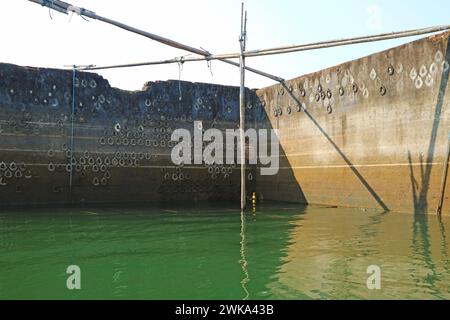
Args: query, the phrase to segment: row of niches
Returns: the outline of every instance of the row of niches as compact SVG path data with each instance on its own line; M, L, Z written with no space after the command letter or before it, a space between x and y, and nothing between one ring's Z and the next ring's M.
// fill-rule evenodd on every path
M0 133L21 133L29 135L38 135L47 131L53 131L56 127L62 135L67 135L67 129L71 129L70 113L64 113L48 115L38 114L34 114L28 111L9 113L3 111L3 118L0 122ZM141 134L141 138L148 139L144 136L149 132L166 134L160 129L163 127L167 128L167 133L171 133L171 129L168 128L169 122L178 124L195 122L191 116L182 115L173 117L171 116L158 115L158 116L147 114L146 116L133 119L117 121L108 131L110 131L109 136L117 134L122 138L130 138L130 131L137 139L137 134ZM86 122L85 117L81 117L77 119L80 124ZM129 123L124 125L120 123Z
M150 139L138 138L129 138L109 137L107 138L102 136L99 140L99 144L102 146L116 146L135 147L160 148L173 148L176 143L171 140L171 134L149 134L144 136L150 136Z
M159 117L159 121L153 117L149 116L148 118L137 120L130 120L114 122L111 127L102 127L103 133L98 139L100 145L118 146L122 145L125 146L168 147L174 147L170 141L173 130L168 124L178 126L183 126L183 123L189 124L193 124L194 120L190 117L181 116L180 118L176 117L177 123L173 123L171 117ZM45 123L28 121L29 117L23 118L19 116L19 120L12 116L7 120L0 121L0 134L22 134L38 136L42 134L59 134L66 138L71 136L71 126L67 115L63 114L55 117L52 122ZM76 125L74 135L77 138L79 130L87 131L98 130L97 128L89 127L85 127Z
M171 137L173 129L169 127L169 122L165 121L155 121L151 120L144 119L141 123L136 121L132 127L129 125L123 125L119 122L117 122L110 128L104 130L103 135L99 139L99 144L102 146L113 146L138 147L171 148L176 144L171 141Z
M449 62L445 60L442 51L437 51L432 61L418 66L413 66L407 70L402 63L387 65L384 70L376 70L376 66L370 69L365 80L356 81L356 76L347 69L339 74L327 74L315 79L303 78L297 83L288 87L294 98L282 88L275 94L274 101L275 105L271 113L274 117L279 117L293 114L309 108L318 107L323 108L328 114L332 114L337 103L342 100L347 99L351 102L360 97L367 99L375 95L381 97L385 97L391 92L402 93L408 84L414 90L422 90L426 88L431 89L437 84L444 73L448 73L449 69ZM296 100L302 102L300 107ZM281 104L286 105L281 108Z
M156 157L149 152L143 152L117 151L114 153L96 153L85 150L86 151L75 152L75 154L68 148L66 143L64 143L61 149L65 152L65 156L69 164L72 163L73 165L77 164L86 165L100 165L104 164L107 166L124 166L120 160L136 160L141 161L146 160L150 160ZM56 157L56 153L54 149L50 148L47 153L49 159ZM133 162L135 167L137 162Z
M53 145L45 151L47 159L58 158L62 152L69 163L71 158L74 164L79 163L83 165L87 164L91 165L96 164L100 165L103 164L117 166L123 166L119 160L155 160L160 157L163 158L170 157L170 152L163 154L157 154L153 149L146 146L144 147L133 149L133 144L119 144L122 148L117 149L113 152L94 152L81 146L74 146L75 151L73 153L69 143L65 142L57 146ZM152 147L165 147L172 148L178 143L170 140L168 143L162 143L165 141L153 141ZM129 141L128 138L124 138L130 143L136 142L138 147L140 140L145 141L139 138L137 139L131 138ZM211 142L203 141L201 146L204 148L211 145ZM233 150L237 155L238 146L235 143ZM222 153L226 154L227 150L227 146L223 146ZM194 157L192 153L190 159L192 164L194 161ZM167 139L171 139L171 136L166 134ZM151 140L145 140L147 144Z
M140 161L144 160L151 160L149 154L132 154L117 152L112 158L99 155L89 155L86 151L82 156L74 157L66 164L49 162L46 169L50 174L54 173L67 175L71 174L80 181L84 180L96 187L101 186L107 186L112 178L111 172L117 168L136 168L140 167ZM201 172L207 173L210 180L230 180L237 171L235 165L230 165L214 164L210 165L204 164L203 168L187 168L182 165L175 167L161 167L160 173L162 177L162 181L171 181L175 182L190 181L193 179L192 173ZM11 162L10 163L0 162L0 186L7 187L10 181L24 179L28 180L34 177L38 178L41 175L33 175L32 170L28 168L35 166L30 164ZM247 181L252 182L255 176L253 172L247 172Z
M0 187L4 187L8 186L9 182L12 180L19 180L23 179L28 180L32 179L34 176L32 171L26 163L22 162L15 163L14 161L8 162L1 161L0 164Z
M121 159L117 164L110 166L104 164L82 165L80 163L64 164L59 164L49 163L47 167L48 172L67 175L72 173L74 178L79 182L84 180L96 187L101 186L107 186L112 178L112 172L116 167L127 168L138 167L138 160L127 160ZM217 170L212 170L204 168L190 170L181 168L164 168L162 174L164 182L170 181L175 182L180 182L184 181L188 183L193 180L192 174L200 172L199 170L210 173L208 176L210 180L216 180L231 181L232 176L236 171L230 167ZM19 169L14 169L8 166L4 171L0 169L0 186L7 187L12 180L32 179L33 175L29 169L23 171ZM254 174L251 172L247 174L247 181L254 181Z
M103 94L97 96L92 96L91 101L87 102L83 101L76 101L73 120L75 124L102 123L112 118L119 119L128 119L134 121L139 121L143 127L151 126L151 122L159 119L171 122L192 123L195 118L206 120L210 120L218 118L227 121L238 119L239 114L239 106L237 100L229 101L216 101L212 104L206 105L203 98L197 98L195 103L177 108L166 104L163 108L157 108L147 107L143 110L137 107L131 107L136 104L131 101L125 105L114 101L110 111L102 107L108 101ZM61 127L70 126L72 122L72 111L70 99L68 95L64 100L63 107L59 108L61 104L59 99L54 96L52 102L46 98L41 102L36 100L36 105L31 106L22 100L16 102L0 101L0 106L3 112L13 114L7 121L12 128L10 131L38 135L43 129L42 127L52 124ZM247 112L247 121L250 121L254 115L254 111L261 107L263 103L249 101L246 106ZM56 110L46 111L40 107L49 105L54 106ZM145 100L144 104L153 106L153 103L149 100ZM49 95L54 95L50 91ZM206 109L206 113L201 111Z
M96 103L87 105L83 102L78 102L79 106L74 111L74 123L79 124L89 123L93 121L97 122L101 122L111 117L119 119L133 119L141 122L142 125L148 126L152 119L158 118L170 121L189 123L193 122L194 117L204 120L212 119L212 117L222 116L224 120L237 119L239 112L238 104L237 102L219 106L219 111L213 110L208 110L208 114L204 114L198 111L198 105L188 106L176 109L169 106L163 110L149 110L145 112L138 110L129 110L128 107L124 108L111 108L115 110L110 112L101 108ZM65 107L48 113L35 106L27 106L22 103L5 103L0 101L0 107L5 112L9 111L14 114L13 118L8 120L12 126L26 130L30 123L55 123L61 125L70 125L71 121L71 107L67 103ZM254 105L249 103L246 110L253 110ZM250 119L253 117L251 112L246 115ZM56 112L62 112L62 115L56 115ZM261 107L261 103L256 104ZM45 104L39 104L40 107ZM9 110L8 105L11 107Z
M231 179L233 175L237 172L235 163L231 165L215 164L209 164L203 163L203 168L198 168L192 169L198 172L206 171L210 180L216 180L220 179L227 180ZM163 181L175 181L192 180L191 169L187 168L183 165L181 165L176 168L171 170L172 169L166 167L162 168L161 172L163 176ZM247 181L253 181L254 177L253 173L249 173L247 177Z
M1 86L0 91L0 104L2 108L9 107L17 111L28 112L31 120L38 121L42 114L42 110L64 111L68 117L74 108L75 121L81 123L88 122L91 118L114 117L132 117L141 118L146 114L164 116L170 121L177 118L181 121L188 121L194 114L199 115L221 114L226 117L239 115L238 96L225 89L223 95L208 95L206 89L192 89L190 94L185 94L182 101L178 101L178 95L174 93L162 93L154 92L125 95L111 89L101 91L97 86L96 79L77 80L78 86L73 100L73 93L65 84L62 89L56 84L49 84L46 90L31 87L27 89L27 85ZM259 106L259 102L249 94L247 108L250 117L253 110Z

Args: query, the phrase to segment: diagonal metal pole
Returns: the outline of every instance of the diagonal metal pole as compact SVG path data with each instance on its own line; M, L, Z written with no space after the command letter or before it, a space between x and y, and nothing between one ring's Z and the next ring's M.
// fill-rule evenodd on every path
M207 60L213 55L210 52L185 45L179 42L135 28L108 18L98 15L94 12L90 11L86 9L77 7L65 2L57 0L27 0L33 2L65 14L74 13L85 17L104 22L125 30L145 37L161 43L178 49L187 51L202 56ZM250 67L245 67L245 69L249 71L279 82L285 80L275 76ZM225 59L216 59L228 64L240 67L239 63Z
M240 58L240 53L235 53L218 55L214 55L206 50L202 50L185 45L167 38L162 37L124 24L98 15L91 11L77 7L65 2L57 0L27 0L33 2L65 14L74 13L86 17L104 22L151 39L172 47L191 52L199 55L199 57L185 58L185 62L193 61L218 60L240 68L240 64L227 59L235 59ZM303 51L322 49L340 46L387 40L433 33L450 30L450 25L445 25L419 29L381 34L369 36L320 42L308 44L257 50L244 52L244 57L251 57L280 54ZM147 62L101 67L90 66L81 69L83 70L96 70L151 65L174 63L178 63L179 59L173 59L155 62ZM252 72L280 83L284 83L284 79L256 69L245 66L245 70Z

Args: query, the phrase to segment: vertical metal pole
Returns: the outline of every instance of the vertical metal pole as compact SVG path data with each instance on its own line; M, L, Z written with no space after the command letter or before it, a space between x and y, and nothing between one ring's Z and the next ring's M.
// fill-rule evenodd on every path
M447 148L447 152L444 164L443 174L442 179L441 188L440 199L437 213L438 213L439 216L442 216L442 212L444 201L446 186L447 182L449 165L450 157L450 132L448 136Z
M241 212L244 212L246 208L246 163L245 136L245 59L244 55L246 43L246 13L244 13L244 3L242 3L241 14L241 24L240 47L240 102L240 148L241 152L240 156L241 162Z

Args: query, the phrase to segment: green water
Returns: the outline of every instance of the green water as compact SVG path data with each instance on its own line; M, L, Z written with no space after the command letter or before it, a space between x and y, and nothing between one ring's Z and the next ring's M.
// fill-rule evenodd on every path
M235 210L202 207L181 209L129 208L52 209L44 210L0 213L0 299L416 299L450 299L449 238L450 220L445 218L440 223L437 217L405 214L366 212L361 210L311 207L304 208L282 205L267 205L254 215L250 213L243 217ZM81 290L69 291L66 286L68 265L78 265L81 269ZM366 268L374 264L381 268L381 290L368 290L366 283L368 276Z

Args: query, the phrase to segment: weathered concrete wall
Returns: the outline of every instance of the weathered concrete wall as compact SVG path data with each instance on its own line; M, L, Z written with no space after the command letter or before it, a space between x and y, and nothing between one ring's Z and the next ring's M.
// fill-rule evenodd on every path
M174 166L169 156L174 143L170 142L172 130L183 128L193 131L194 121L201 120L204 128L234 129L239 122L239 88L173 81L146 84L142 91L129 92L111 88L107 81L96 74L77 72L75 82L71 71L29 68L0 63L0 206L9 205L132 202L199 200L235 200L238 205L240 170L233 166ZM247 111L248 127L258 122L263 110L258 111L256 97L253 92L248 91L249 101ZM73 82L75 86L75 115L72 135L72 98ZM253 168L249 168L249 192L254 190ZM180 100L180 85L182 96Z
M238 204L239 192L239 169L234 166L174 166L170 161L172 131L180 128L193 129L194 121L202 121L204 130L214 127L222 130L236 128L239 121L238 88L173 81L148 83L142 91L129 92L111 88L107 81L95 74L77 73L75 83L75 114L72 133L72 71L28 68L0 63L0 205L91 203L212 200L226 200ZM275 176L257 176L253 166L248 169L249 194L256 188L262 199L303 203L335 205L412 212L436 212L450 125L448 32L290 81L294 99L278 85L255 92L248 90L247 127L279 129L282 156L280 173ZM444 212L450 214L450 188L447 188ZM179 93L181 84L182 100Z
M298 113L296 101L278 85L260 90L256 93L264 103L271 125L279 130L280 140L286 157L285 164L278 177L258 177L257 189L267 199L292 201L306 203L372 208L387 210L413 212L436 212L447 145L447 137L450 130L449 66L450 56L448 37L447 33L418 41L326 70L298 78L288 82L296 98L307 109ZM447 188L444 212L450 213L450 188ZM290 178L293 173L295 177L295 184Z

